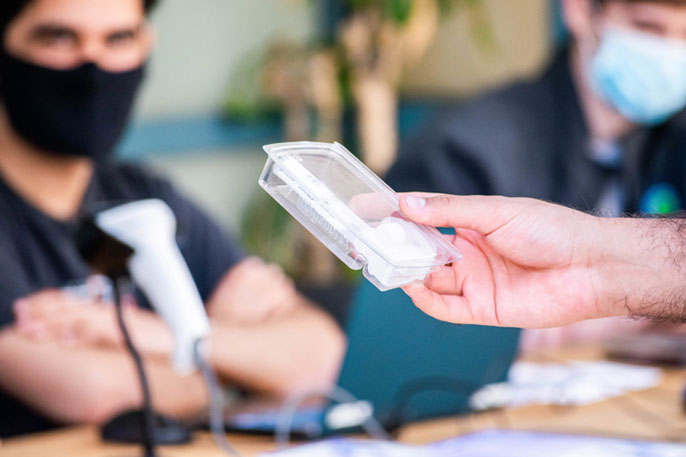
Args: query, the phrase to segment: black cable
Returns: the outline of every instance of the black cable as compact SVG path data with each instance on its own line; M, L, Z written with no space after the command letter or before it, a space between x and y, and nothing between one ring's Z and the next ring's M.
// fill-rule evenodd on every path
M388 430L395 431L408 422L408 413L409 403L415 395L429 391L454 393L466 397L470 396L492 382L497 382L500 377L500 373L506 372L511 364L510 360L499 357L492 360L480 380L467 380L460 378L448 376L437 376L417 378L406 383L396 392L392 403L392 407L383 423ZM511 429L511 424L503 408L497 408L502 412L498 416L502 421L495 419L498 426L502 425ZM471 408L466 412L473 412Z
M201 371L207 387L209 399L209 420L211 433L214 441L218 448L231 457L241 457L240 452L231 444L226 435L224 427L224 399L221 386L212 368L206 360L203 353L202 348L203 340L199 340L195 342L194 350L195 354L195 361Z
M427 392L444 392L455 393L462 396L467 397L483 386L473 381L467 381L456 378L448 377L435 376L429 377L417 378L405 384L398 390L392 403L393 405L386 418L382 421L387 430L396 431L409 421L409 404L416 395Z
M141 427L143 432L143 437L144 457L156 457L155 428L155 419L152 404L151 396L145 368L140 354L135 347L129 333L124 320L121 299L121 291L124 285L128 285L128 279L124 277L112 278L114 302L116 311L117 321L121 332L124 338L125 345L134 361L135 366L139 379L142 391L143 399L143 411Z

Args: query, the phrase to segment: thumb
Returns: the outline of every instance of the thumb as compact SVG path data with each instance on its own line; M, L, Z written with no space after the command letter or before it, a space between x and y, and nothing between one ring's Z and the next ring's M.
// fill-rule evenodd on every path
M496 230L506 222L504 215L513 211L507 211L515 208L515 201L504 197L494 196L459 196L442 194L408 193L400 195L399 202L402 213L410 219L416 222L435 227L448 227L468 229L484 234L490 233Z

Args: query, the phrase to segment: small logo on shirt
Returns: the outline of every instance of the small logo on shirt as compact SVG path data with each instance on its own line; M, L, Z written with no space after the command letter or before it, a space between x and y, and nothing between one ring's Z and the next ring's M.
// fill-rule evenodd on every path
M680 197L678 192L670 183L660 183L651 185L643 195L640 206L640 211L645 214L668 214L680 210L681 206Z

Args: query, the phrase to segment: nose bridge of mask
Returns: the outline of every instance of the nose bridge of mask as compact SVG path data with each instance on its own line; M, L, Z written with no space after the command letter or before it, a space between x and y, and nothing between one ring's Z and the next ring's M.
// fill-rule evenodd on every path
M97 92L100 86L102 86L105 82L105 72L94 62L90 61L84 63L72 70L74 76L72 80L74 84L80 87L74 88L82 92L93 93Z
M609 25L603 40L607 40L605 52L610 47L615 53L617 58L623 60L617 64L626 66L628 71L634 71L637 79L652 79L643 83L661 84L670 81L686 80L686 41L672 40L656 36L643 32L634 31ZM670 88L659 87L660 90L670 90Z
M624 42L626 46L644 55L655 55L682 58L686 55L686 41L661 37L653 34L612 25L607 26L610 33L616 38L620 38Z

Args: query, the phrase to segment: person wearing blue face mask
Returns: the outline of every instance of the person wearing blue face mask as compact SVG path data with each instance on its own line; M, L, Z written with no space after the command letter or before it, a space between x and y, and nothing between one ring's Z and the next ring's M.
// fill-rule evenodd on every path
M661 214L686 209L686 8L686 0L559 0L570 39L554 57L552 63L540 77L495 90L450 108L404 145L386 180L398 191L423 191L456 194L492 194L543 199L604 216L616 216L624 213ZM555 332L524 334L524 345L610 336L618 326L622 333L642 328L641 323L589 323Z

